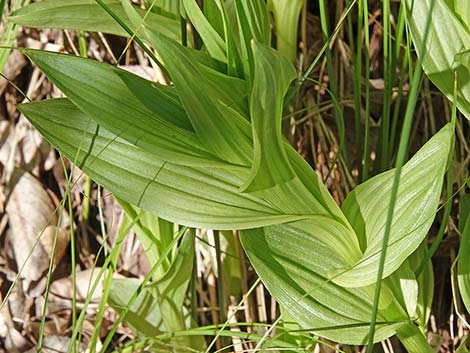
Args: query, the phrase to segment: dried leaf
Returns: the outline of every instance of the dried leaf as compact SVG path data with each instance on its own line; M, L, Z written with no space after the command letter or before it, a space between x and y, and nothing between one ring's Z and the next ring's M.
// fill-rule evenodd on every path
M97 279L100 271L99 266L82 271L76 272L76 300L80 303L84 302L88 295L90 290ZM56 296L71 301L73 295L72 286L72 275L55 281L51 284L50 293ZM92 296L92 303L96 303L100 300L102 289L102 278L101 276L97 287ZM115 278L123 278L121 275L115 274Z
M48 194L41 183L31 175L21 170L16 170L13 175L11 182L12 187L6 207L6 211L9 218L9 240L13 250L18 269L22 268L21 277L34 281L39 280L43 274L49 267L50 260L52 253L52 244L56 235L57 216L54 212L55 208L53 203ZM67 237L59 232L58 237L58 249L63 253L68 241Z

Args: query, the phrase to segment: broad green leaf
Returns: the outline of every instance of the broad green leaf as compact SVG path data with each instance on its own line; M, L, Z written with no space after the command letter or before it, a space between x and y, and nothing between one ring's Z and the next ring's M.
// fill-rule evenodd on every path
M369 332L370 313L373 301L373 287L359 288L348 288L337 285L329 279L329 274L332 270L344 267L347 262L342 259L348 251L352 254L348 256L353 259L360 251L358 244L350 243L342 237L342 225L328 219L314 218L316 219L295 222L252 230L241 230L241 241L250 261L273 297L283 306L289 309L289 315L303 327L320 336L344 343L359 344L365 343ZM397 327L410 319L405 311L395 303L385 283L384 284L379 308L377 332L374 340L379 341L393 335ZM331 234L337 234L333 240Z
M189 165L215 165L220 166L220 159L206 150L201 144L192 130L191 124L180 105L178 97L172 88L156 84L132 74L103 63L68 55L25 49L24 53L47 74L50 79L63 91L74 104L105 128L145 150L156 154L163 159Z
M224 38L225 45L226 49L225 50L227 58L227 72L230 76L234 76L242 78L244 77L244 72L242 63L235 40L235 38L229 18L225 4L225 1L221 0L211 0L203 2L205 7L207 3L210 4L210 7L214 16L220 19L220 25L216 23L216 26L221 26L222 34L222 38Z
M122 36L128 36L128 33L120 27L118 23L94 0L44 0L39 2L33 3L14 12L9 18L9 20L23 26L39 28L54 28L100 32L114 34ZM180 36L180 22L173 19L154 13L150 13L147 20L158 32L177 40ZM119 0L108 0L107 3L115 14L119 16L130 28L135 29L123 9ZM143 15L146 12L135 6L136 11Z
M11 48L14 44L19 28L14 22L8 22L0 27L0 72L4 73L3 72L9 56L11 52ZM9 7L9 11L14 11L28 5L31 0L16 0L14 1L10 1ZM7 2L3 1L0 7L0 11L5 11ZM2 14L2 20L5 15L6 14Z
M277 48L281 54L287 57L293 63L296 61L297 45L298 25L300 13L304 0L293 0L289 1L281 0L269 0L268 3L269 8L273 13L275 21L276 39Z
M448 6L444 0L435 0L426 48L424 53L416 53L424 59L422 64L424 71L430 79L447 98L452 101L454 100L454 80L455 76L454 71L457 75L457 82L458 92L456 102L458 109L470 120L470 67L461 65L456 65L456 56L460 53L470 50L470 33L457 17L455 13ZM430 7L433 0L403 0L408 9L408 23L413 41L416 48L420 48L424 37L424 33L426 25L426 20L430 15Z
M78 164L81 168L95 180L120 198L141 208L173 222L194 227L226 230L251 228L308 218L308 214L288 213L281 209L263 195L259 197L254 195L239 193L239 187L249 174L249 168L232 166L225 168L193 167L178 165L168 162L125 141L101 127L79 110L68 99L57 99L20 105L19 108L39 131L59 150L67 157ZM302 202L313 205L315 201L308 193ZM278 200L280 205L286 204L287 194Z
M148 152L148 158L155 156L159 166L165 161L199 168L208 167L203 174L214 176L204 180L211 186L215 177L237 189L218 196L214 201L226 204L228 208L217 208L213 211L203 212L204 207L187 207L179 210L184 214L188 208L193 212L207 215L198 220L198 224L209 224L213 228L220 228L211 221L207 223L203 220L208 215L234 215L232 209L244 208L243 204L233 200L255 200L277 219L299 219L315 215L332 217L347 225L347 220L317 175L287 142L284 147L297 177L286 183L252 195L240 195L238 189L248 177L248 162L252 155L250 125L246 118L220 100L213 101L209 95L216 90L207 85L207 91L200 88L205 79L215 79L216 75L209 75L203 79L184 82L185 77L191 77L190 66L182 66L184 75L178 75L179 87L194 105L185 99L183 103L178 99L174 88L160 86L110 66L75 57L30 50L25 50L47 73L70 98L73 103L95 121L118 136ZM227 140L226 149L237 148L233 153L239 158L246 160L247 167L233 165L216 158L202 147L194 133L184 128L189 121L180 103L185 105L207 142L218 155L227 158L223 144ZM120 198L138 205L144 197L142 187L140 195L135 193ZM173 212L168 209L163 213L153 212L160 216L166 213L166 218L181 224L192 221L187 216L175 219L167 216ZM182 46L176 45L176 58L184 57L185 62L190 62L190 55ZM221 145L216 144L216 136L208 134L206 130L217 131ZM222 223L239 224L240 219L233 218ZM212 205L213 195L209 192L205 201ZM155 166L150 181L157 176L159 168ZM277 223L269 217L261 225ZM185 205L184 197L178 200ZM260 226L255 220L252 225ZM68 146L70 153L74 147ZM247 222L242 228L249 227ZM221 81L221 75L215 82ZM156 210L154 205L149 210ZM176 64L173 70L178 71ZM190 188L195 183L189 183ZM62 135L67 136L71 131Z
M249 192L269 188L286 182L293 179L295 175L287 159L281 127L283 108L283 99L290 84L296 75L293 65L271 48L253 41L254 71L253 84L250 99L250 114L251 118L254 149L254 156L250 176L242 187L243 191Z
M194 256L194 248L195 230L192 229L187 232L180 245L170 268L164 276L148 286L153 291L158 303L161 313L164 314L162 318L166 329L173 332L184 329L186 325L185 326L182 310L187 289L193 272Z
M404 325L397 330L397 335L401 342L404 346L408 352L417 353L434 353L434 350L428 342L426 338L416 325L410 322Z
M458 283L461 296L467 311L470 311L470 216L469 199L468 195L464 195L460 200L459 225L459 229L461 229L461 235L462 235L459 249L458 262Z
M468 30L470 23L470 2L466 0L454 0L454 9L456 13L460 18L462 22L466 27Z
M240 33L245 27L249 30L250 36L245 38L250 46L251 40L255 40L255 41L265 45L271 45L271 34L269 14L266 7L266 3L262 0L242 0L236 2L237 9L237 13L243 20L239 29Z
M143 0L144 3L147 9L152 5L153 5L152 11L158 13L162 13L166 16L177 18L182 15L182 10L179 3L181 1L169 0Z
M466 222L467 219L470 218L470 193L469 195L468 193L461 196L459 202L459 217L458 228L460 232L463 232Z
M427 330L427 325L430 317L434 291L434 282L433 267L431 262L429 260L417 278L418 284L418 291L417 312L418 320L416 321L422 329ZM428 252L428 248L426 244L426 238L415 252L407 259L413 272L416 273L422 262Z
M249 83L253 74L254 62L251 42L253 41L269 46L271 43L271 31L269 18L265 2L262 0L243 0L235 2L237 23L238 27L238 33L240 44L240 50L244 69L245 77Z
M225 38L224 32L224 28L223 19L220 13L219 7L216 3L216 0L208 0L203 2L203 12L205 17L212 27L219 35L221 38Z
M156 264L162 255L162 253L171 243L175 233L175 229L173 224L126 202L122 200L118 200L119 204L123 209L128 217L135 223L134 230L143 248L151 268ZM169 270L168 268L171 263L174 254L170 253L165 261L162 262L155 275L155 277L160 277Z
M138 333L148 336L153 336L158 334L163 331L161 327L162 319L161 314L157 305L156 304L156 300L149 289L144 289L133 304L125 318L126 323ZM127 278L123 279L114 279L111 284L110 294L108 301L111 306L115 311L120 312L127 304L140 285L141 280L134 278Z
M175 258L167 272L159 279L146 285L141 291L126 316L125 321L139 333L151 337L161 332L173 332L187 329L183 310L186 291L192 274L194 251L194 231L188 231L179 247ZM109 298L110 305L118 312L123 309L140 286L140 280L127 278L113 280ZM180 338L174 340L172 344L199 349L203 347L202 339L188 337Z
M384 271L384 279L399 268L404 261L417 249L426 235L433 221L437 209L453 135L453 126L449 123L435 135L403 166L393 218ZM394 171L390 170L371 179L356 187L347 197L341 208L356 232L364 253L360 260L352 266L331 274L334 282L344 286L358 287L375 283L376 279L389 203L393 181Z
M191 22L201 37L209 54L215 59L225 63L227 63L227 56L225 43L223 38L219 35L216 29L213 28L211 24L205 16L196 1L192 0L182 0L185 10L188 15Z
M408 258L392 275L385 279L385 281L392 292L395 298L407 312L408 316L414 320L417 319L418 290L418 284L415 275L412 270Z
M470 353L470 351L467 347L467 341L469 336L467 335L465 335L461 340L459 346L455 351L457 353Z
M172 78L180 97L184 97L181 101L200 141L214 154L228 162L241 165L251 165L252 146L249 123L236 110L213 98L211 87L207 82L207 78L199 71L198 64L191 55L190 51L177 43L160 35L154 44Z

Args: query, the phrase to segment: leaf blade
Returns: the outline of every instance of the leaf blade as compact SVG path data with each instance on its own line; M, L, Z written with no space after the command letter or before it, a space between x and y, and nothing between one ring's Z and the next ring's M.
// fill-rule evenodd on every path
M450 101L456 100L457 108L470 120L470 75L469 68L461 65L455 65L455 58L457 54L470 50L470 33L467 28L463 25L453 12L443 0L436 0L434 6L432 16L433 20L430 24L428 39L424 53L418 52L417 54L423 58L422 64L424 71L429 78ZM431 6L433 0L424 0L420 1L404 0L408 10L407 22L410 28L412 39L416 48L421 48L424 37L424 33ZM454 84L455 74L455 70L457 74L458 87L457 98L454 100Z
M10 21L23 26L38 28L55 28L87 31L108 33L128 37L129 35L126 31L93 0L69 0L65 1L57 0L44 0L44 1L33 3L14 12L9 18ZM154 25L155 30L174 39L178 39L180 35L180 26L178 21L152 12L148 17L148 22ZM110 7L130 28L134 28L131 21L127 18L126 14L118 0L108 0L107 3ZM143 9L135 8L139 13L143 13Z
M102 128L98 129L96 123L80 111L67 98L23 104L19 108L42 134L57 148L72 161L76 160L81 168L99 183L119 197L161 217L179 224L202 228L210 228L224 230L251 228L306 218L308 214L286 214L261 197L239 193L238 189L248 173L248 168L236 167L220 168L194 167L172 164L125 141Z
M36 50L24 49L24 53L47 74L50 79L66 94L73 103L104 127L117 135L146 150L157 154L167 160L174 160L184 164L195 165L220 165L220 160L202 146L192 130L191 124L184 111L180 106L178 96L167 87L152 83L137 76L103 63L68 55L40 51Z
M453 125L449 123L428 141L403 168L402 170L388 247L383 279L397 270L407 257L416 250L426 235L433 221L438 204L448 157L450 152L453 133ZM371 284L376 281L387 212L393 182L394 170L390 170L375 177L356 187L348 196L342 206L343 211L358 235L364 253L360 261L350 268L332 275L335 282L347 286L362 286Z
M242 191L250 192L264 189L293 180L295 174L288 160L284 145L284 141L281 129L283 106L283 99L290 84L296 75L294 67L274 50L262 44L252 41L252 46L254 62L254 73L252 90L250 100L250 110L254 150L253 162L250 176L242 187ZM269 92L265 89L269 87Z

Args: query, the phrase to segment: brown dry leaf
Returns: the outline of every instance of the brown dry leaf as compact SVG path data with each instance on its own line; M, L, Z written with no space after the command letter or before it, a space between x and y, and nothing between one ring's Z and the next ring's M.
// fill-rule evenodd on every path
M8 184L15 170L15 166L19 166L22 169L32 173L38 176L39 170L50 170L56 163L56 157L53 149L31 125L22 115L15 126L8 129L8 133L0 146L0 164L3 165L2 180Z
M22 285L16 285L13 289L13 291L8 300L8 305L4 305L0 310L0 337L4 344L4 348L9 352L22 352L30 347L28 340L20 333L15 325L14 320L18 322L24 322L25 316L26 299L22 290Z
M99 277L101 267L96 267L80 271L76 273L76 293L75 297L77 302L77 307L82 308L81 304L85 301L95 282L98 280L98 284L92 296L91 303L97 304L101 298L102 288L102 283L104 276ZM62 305L62 309L67 308L65 307L71 308L72 298L73 294L72 287L72 275L55 281L51 285L50 290L51 298L55 299L57 303ZM118 274L114 274L114 278L122 278L124 277Z
M39 181L28 173L17 169L14 173L11 180L12 189L7 203L6 210L9 220L9 240L13 250L18 269L24 267L20 277L33 281L38 281L49 267L52 251L52 243L57 235L57 260L64 252L69 239L66 232L57 231L57 216L54 211L55 207L47 192Z
M13 80L20 74L23 67L27 65L27 61L21 52L16 50L12 51L8 58L3 74L10 80ZM4 94L3 93L8 84L8 82L3 76L0 80L0 94Z
M148 80L155 80L156 78L155 71L152 67L148 66L138 65L123 65L118 67L120 67L120 68L135 74L144 78Z
M30 322L28 326L28 330L33 337L39 337L41 330L43 330L43 336L59 335L64 334L70 327L70 323L71 319L70 315L55 315L46 320L44 324L44 328L41 327L40 317L35 318L36 320ZM39 312L42 313L42 307L41 307Z
M52 335L44 337L43 343L43 347L41 352L48 353L63 353L68 352L68 349L71 342L71 338L63 336ZM79 348L79 352L86 352L86 346L82 343ZM38 348L32 348L24 353L36 353Z
M17 162L19 162L22 169L26 170L36 175L35 171L38 167L44 170L50 170L56 163L56 157L53 149L44 139L34 127L26 120L24 116L21 116L15 127L15 134L19 144L17 151L20 155L16 156Z
M23 352L28 348L31 346L31 345L21 333L14 328L9 326L8 331L6 336L4 339L4 346L7 352L13 353L18 352Z
M77 272L76 275L76 300L79 302L84 302L87 297L89 291L98 277L101 268L96 267ZM62 298L71 300L73 295L72 288L72 275L55 281L51 285L50 292L55 295ZM92 303L98 302L100 298L102 290L102 278L100 278L96 289L92 297Z

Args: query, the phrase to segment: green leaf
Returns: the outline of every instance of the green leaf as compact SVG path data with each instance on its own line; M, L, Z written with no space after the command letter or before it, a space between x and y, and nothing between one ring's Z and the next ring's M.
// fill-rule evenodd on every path
M235 2L236 10L236 15L240 45L240 49L245 76L248 82L251 82L253 74L254 62L251 42L254 41L269 46L271 43L271 35L270 22L265 2L262 0L243 0Z
M234 109L247 120L249 120L249 115L248 92L249 94L248 86L246 81L238 78L225 75L211 67L200 63L198 67L202 75L207 78L206 82L210 87L210 92L213 98Z
M195 230L193 229L187 232L180 245L170 268L162 278L149 285L157 299L160 310L163 315L162 319L167 330L172 332L184 329L186 325L185 326L182 310L187 289L192 275L194 260L194 248Z
M216 29L213 28L211 24L205 16L196 1L192 0L182 0L185 10L188 15L191 22L201 37L211 57L222 62L227 63L227 54L224 39L219 34Z
M156 154L163 159L189 165L213 165L220 166L221 160L209 152L201 144L193 131L185 112L180 106L179 99L174 89L151 82L127 72L106 64L78 57L41 51L25 49L24 53L47 74L50 79L64 92L75 105L101 125L118 136L148 151Z
M297 74L292 64L271 48L253 41L254 70L253 85L250 100L250 112L252 123L254 154L250 176L242 187L243 191L251 192L279 185L293 179L295 175L287 158L281 127L283 108L283 99L290 84Z
M397 331L397 335L401 342L405 347L408 352L419 353L434 353L434 351L430 344L428 343L426 338L416 325L412 323L409 323L404 325Z
M457 353L470 353L470 351L467 347L467 341L469 336L467 335L465 335L461 340L459 345L457 349L454 351Z
M467 28L468 29L469 28L470 20L470 2L466 0L454 0L454 9L456 13L460 18L462 22Z
M11 22L6 22L0 29L0 73L1 71L3 74L9 55L10 57L11 49L13 47L18 33L19 27L15 23ZM9 10L12 12L29 4L30 0L20 0L12 2L9 6ZM2 14L2 20L5 15L3 12L6 8L7 2L2 0L0 7L0 11Z
M123 199L139 206L140 202L151 203L147 198L146 185L151 184L154 178L161 177L159 169L167 162L173 166L180 164L195 167L198 172L191 177L208 184L209 189L214 186L214 178L220 180L226 192L206 195L201 198L208 204L207 210L197 202L197 195L204 195L204 188L195 191L193 208L184 196L178 199L184 207L180 207L174 218L170 216L176 209L173 205L161 213L155 211L159 206L142 207L177 223L192 225L193 220L208 227L225 229L227 224L238 224L227 229L272 224L277 220L303 219L312 215L322 215L340 220L344 225L348 223L341 211L319 178L291 146L284 142L287 155L297 177L286 183L249 195L241 195L238 190L248 176L252 146L249 121L234 109L226 105L221 99L214 101L213 97L223 97L215 88L218 82L232 79L222 75L192 76L191 66L199 64L186 49L162 37L162 47L172 55L165 59L174 65L171 70L176 78L177 88L185 98L181 103L174 88L157 85L111 66L75 57L31 50L25 50L33 59L70 98L75 105L95 121L113 133L112 140L119 136L126 140L129 146L136 145L139 152L150 152L145 158L155 158L155 166L143 173L148 179L137 192L129 193L129 189L120 187L120 183L112 179L113 184L107 187ZM197 126L202 136L201 140L186 128L188 124ZM208 144L213 153L227 159L232 158L229 162L219 159L203 147L200 140ZM247 208L242 213L253 220L237 219L235 210ZM262 205L262 212L256 216L257 206L248 206L243 199ZM75 145L67 146L70 158L74 158L73 150L81 145L76 140ZM177 187L196 185L187 178ZM214 221L212 214L217 218L232 217L223 221L224 225ZM244 161L245 165L233 165L234 157ZM93 169L100 168L99 173L110 174L100 166L94 164ZM211 168L203 170L204 178L196 174L204 167ZM266 213L274 216L259 222ZM79 126L89 134L96 132L85 130L86 123ZM73 130L61 134L65 136L74 134ZM215 80L204 88L204 81ZM48 136L52 139L55 134L48 130ZM40 120L46 113L40 109ZM222 202L226 207L214 206ZM195 213L201 214L201 218L196 218ZM181 106L187 109L189 118ZM194 215L188 218L188 211ZM249 210L255 210L250 217Z
M243 287L242 282L243 278L243 274L241 269L243 268L242 260L240 256L241 251L237 243L237 239L234 237L233 232L225 231L220 233L223 237L224 242L222 243L224 246L222 251L224 251L225 255L223 262L223 266L224 275L223 273L224 282L227 283L228 291L230 295L235 297L237 301L243 294L242 289Z
M252 144L249 131L250 127L248 121L232 108L214 98L213 88L207 83L207 79L198 68L198 64L191 56L190 51L171 40L161 37L156 49L162 58L169 72L179 94L184 107L197 135L210 151L226 161L234 164L247 165L251 164L249 159L252 153Z
M131 307L125 318L125 322L136 331L142 334L150 337L158 334L162 332L162 326L161 328L162 318L159 308L156 304L156 300L149 289L144 289L139 295ZM108 301L111 306L115 311L120 312L127 304L140 285L141 280L134 278L128 278L124 279L114 279L111 284L110 294Z
M329 273L334 269L342 268L347 262L341 259L349 252L352 259L360 253L358 245L343 237L347 232L342 224L319 218L251 230L244 230L240 233L243 246L253 266L272 296L283 306L289 309L289 315L297 321L301 326L318 335L339 342L354 344L365 344L369 331L370 313L373 301L373 287L357 288L348 288L337 285L329 279ZM397 327L410 318L394 301L388 288L385 284L382 291L375 341L380 341L394 334ZM332 233L337 236L332 239Z
M239 1L236 1L237 11L238 16L243 19L239 26L239 31L246 34L245 29L249 29L249 36L245 36L246 43L251 46L251 41L254 40L262 44L267 45L271 44L271 26L268 12L266 7L266 3L262 0L243 0Z
M454 66L457 67L459 66L457 65L461 65L468 68L470 67L470 50L468 50L459 53L455 55L455 61Z
M458 228L461 233L462 233L466 224L467 219L470 218L470 194L465 194L460 197L459 204L459 217Z
M118 199L118 203L122 207L126 214L135 224L134 230L141 243L151 268L155 265L165 250L172 242L175 232L174 224L158 217L126 202ZM156 271L155 277L160 277L168 271L169 263L170 265L174 254L170 253L167 258Z
M180 7L179 1L169 0L144 0L144 5L145 3L146 8L148 8L152 5L154 5L152 9L152 11L156 12L157 13L162 13L166 16L177 18L181 15L184 17L182 13L182 9Z
M403 166L393 218L384 271L384 278L398 269L405 260L409 256L417 249L426 235L433 221L438 206L446 164L450 151L453 134L452 124L448 124L435 135ZM347 197L342 206L342 210L355 230L364 253L359 261L352 266L331 274L334 282L344 286L358 287L375 283L377 272L392 186L393 182L394 170L390 170L375 177L356 187Z
M227 73L232 76L243 78L244 76L244 72L243 67L236 43L235 42L235 38L224 1L220 0L211 0L204 2L204 6L210 4L212 16L219 18L220 24L216 23L217 27L221 26L220 30L216 30L220 33L222 29L222 37L224 40L226 49L225 50L227 58ZM214 24L213 20L210 24ZM208 20L212 20L209 17Z
M109 33L127 37L128 33L123 29L119 25L112 17L97 4L95 0L44 0L39 2L33 3L14 12L9 18L9 20L23 26L39 28L55 28ZM160 33L175 39L180 38L180 22L173 19L154 13L150 13L146 20L150 24ZM108 0L107 3L115 14L119 16L130 28L135 29L121 5L120 0ZM143 15L145 11L135 6L136 11Z
M459 224L459 229L462 229L461 234L462 234L458 258L458 283L461 296L467 311L470 311L470 223L469 202L470 198L468 195L464 195L460 201Z
M296 61L297 47L298 23L300 14L304 0L293 0L289 1L279 0L268 0L269 8L273 13L275 21L276 36L277 42L277 48L281 54L287 57L293 63Z
M418 291L417 312L418 320L416 321L422 329L427 330L427 325L430 317L434 291L434 282L433 267L431 261L428 261L417 278L418 284ZM426 244L426 240L424 240L422 244L418 248L407 260L409 263L413 272L415 273L421 265L423 258L425 258L428 252L428 248Z
M417 317L418 291L418 283L408 260L405 260L398 270L393 273L392 275L385 279L386 283L393 293L395 299L400 302L401 306L405 309L409 317L415 320Z
M444 0L435 0L426 48L423 53L419 52L417 54L422 57L424 71L430 79L450 101L454 101L454 68L457 75L457 82L458 92L456 100L457 108L470 120L470 74L468 66L458 65L456 68L456 55L463 52L470 50L470 32L461 22L454 12L450 9ZM407 18L415 48L420 48L423 40L426 21L429 15L430 7L433 0L422 0L418 1L410 0L403 0L408 8L408 14Z
M192 57L191 52L177 43L160 35L154 44L172 78L180 97L184 97L181 101L200 141L214 154L220 158L233 164L246 165L252 164L249 159L252 154L252 145L250 133L250 127L248 121L235 110L222 102L214 99L211 87L207 82L207 77L203 76L199 69L197 61Z
M138 333L151 337L163 332L173 332L187 329L183 310L184 300L190 279L192 275L194 252L194 230L190 230L185 235L179 247L171 266L161 278L149 284L141 291L125 317L125 322L135 329ZM141 285L139 279L113 279L109 297L109 304L118 312L124 308ZM203 347L202 339L188 337L184 338L181 337L173 340L172 344L199 349Z
M203 2L203 12L205 17L212 27L219 35L221 38L225 38L224 31L224 21L222 17L217 3L215 2L218 0L208 0Z
M79 110L68 99L57 99L20 105L19 109L24 113L35 127L62 153L77 164L95 180L120 198L141 208L173 222L194 227L226 230L250 228L307 218L309 214L289 213L277 206L263 195L259 196L239 193L239 187L249 174L249 168L230 166L226 168L194 167L179 165L168 162L125 141L101 127ZM282 198L277 195L280 207L286 202L287 195ZM312 197L308 195L302 202L313 205Z

